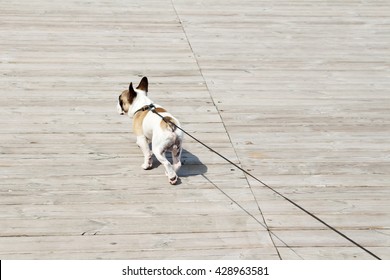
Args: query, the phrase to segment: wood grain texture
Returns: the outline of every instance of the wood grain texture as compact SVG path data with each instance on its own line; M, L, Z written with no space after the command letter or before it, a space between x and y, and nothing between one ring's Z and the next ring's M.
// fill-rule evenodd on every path
M167 181L162 167L156 163L152 171L141 170L142 155L131 132L131 120L117 114L115 106L119 95L132 80L136 85L144 74L149 78L149 96L177 116L185 129L270 185L330 223L383 258L390 259L389 217L390 183L390 96L388 90L390 83L390 4L385 1L328 1L302 0L289 3L263 0L221 1L148 0L144 1L58 1L34 0L21 3L1 1L0 7L0 259L371 259L368 255L332 232L191 139L185 138L180 185L172 187Z
M390 140L390 96L388 91L390 80L390 59L389 17L390 3L371 1L295 1L290 3L270 1L198 1L193 5L189 5L183 0L174 0L175 5L204 78L228 133L242 167L335 227L352 235L357 242L369 247L380 256L389 259L390 253L386 231L390 228L389 208ZM346 249L350 244L254 180L247 178L267 224L277 237L272 236L282 258L324 259L340 259L371 258L359 249ZM294 238L308 242L294 244ZM327 239L326 243L321 242L321 236Z

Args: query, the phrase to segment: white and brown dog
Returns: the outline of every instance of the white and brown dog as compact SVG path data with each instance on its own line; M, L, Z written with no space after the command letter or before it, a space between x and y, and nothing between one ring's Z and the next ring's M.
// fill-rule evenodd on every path
M126 114L133 119L133 130L136 135L137 139L136 143L141 149L144 155L144 163L140 166L146 170L152 168L153 162L152 157L153 153L157 159L165 168L170 184L175 185L178 179L177 172L181 165L180 161L182 149L183 134L181 130L176 127L180 127L179 121L170 114L162 107L152 102L147 96L148 90L148 79L144 76L135 90L130 82L129 89L122 92L119 97L117 108L119 114ZM172 165L167 159L165 155L168 151L172 153ZM149 145L151 141L152 150L151 152Z

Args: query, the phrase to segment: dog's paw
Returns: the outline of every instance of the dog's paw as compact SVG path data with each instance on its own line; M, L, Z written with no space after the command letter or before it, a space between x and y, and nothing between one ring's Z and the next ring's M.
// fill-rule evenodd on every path
M175 185L176 184L178 180L178 176L177 175L174 177L169 179L169 183L172 185Z
M141 166L144 170L148 170L152 168L152 164L148 163L148 164L143 163L145 164L142 164Z

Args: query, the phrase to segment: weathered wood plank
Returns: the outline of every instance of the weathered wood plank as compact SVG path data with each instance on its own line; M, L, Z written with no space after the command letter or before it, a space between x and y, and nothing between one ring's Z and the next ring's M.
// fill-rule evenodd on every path
M0 258L57 259L82 258L125 259L129 258L242 259L279 258L277 251L285 259L368 259L367 255L304 214L191 139L186 138L180 185L172 187L167 182L161 165L147 172L140 169L142 156L134 142L130 120L116 114L117 95L132 81L136 83L142 75L150 76L150 97L179 117L185 129L270 185L334 225L384 258L389 258L389 227L390 169L389 146L390 106L389 4L385 1L335 1L305 0L285 2L245 0L241 1L202 1L164 0L96 2L34 0L21 4L9 2L0 3L0 194ZM266 230L263 218L272 229L271 237Z
M69 256L74 252L97 252L117 250L118 251L135 251L160 249L163 248L168 251L173 249L184 250L182 249L192 250L195 254L198 249L218 249L222 248L243 249L249 249L273 246L267 239L263 240L261 236L267 236L258 231L250 231L252 232L202 233L195 235L191 233L187 234L152 234L118 235L94 235L55 237L45 236L47 237L30 237L26 238L10 237L3 237L7 241L2 247L2 253L9 252L13 252L18 248L21 253L32 252L68 252ZM246 240L246 244L244 247L241 240ZM19 240L16 245L16 240Z
M131 134L131 120L117 115L115 107L119 93L132 81L136 83L143 74L150 77L150 97L177 116L188 131L217 148L237 163L237 158L221 119L208 90L171 1L101 2L66 2L37 0L21 5L5 2L0 4L0 38L2 42L0 49L1 74L0 121L0 192L3 198L0 203L0 238L1 258L121 258L195 258L277 258L276 251L264 226L259 223L262 219L245 177L223 161L187 137L183 156L182 183L174 188L168 184L161 165L148 172L140 169L142 156Z
M390 121L388 92L390 72L389 47L390 37L384 36L389 30L389 20L385 15L390 9L389 3L370 1L363 3L328 1L300 1L292 3L264 1L225 2L221 1L200 1L192 6L181 0L175 0L176 7L200 67L242 166L268 184L339 228L357 229L354 233L363 238L372 237L369 246L381 248L378 254L389 251L387 235L372 235L369 229L387 229L390 225L388 213L390 161L388 156L390 144L388 134ZM309 231L322 226L250 178L249 182L256 197L265 219L275 229L287 225L286 231L278 236L290 246L304 246L302 258L367 258L364 254L346 250L326 231ZM279 239L278 244L283 258L297 258L293 250L284 248ZM294 243L294 238L301 240L308 244ZM331 247L319 250L317 246Z

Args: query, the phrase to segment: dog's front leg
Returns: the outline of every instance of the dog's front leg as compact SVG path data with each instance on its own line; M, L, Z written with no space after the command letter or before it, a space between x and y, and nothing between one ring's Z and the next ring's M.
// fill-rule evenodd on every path
M152 151L150 150L148 142L146 137L144 136L137 136L137 144L141 149L143 153L144 157L144 163L140 166L145 170L147 170L151 168L153 163L152 156Z

